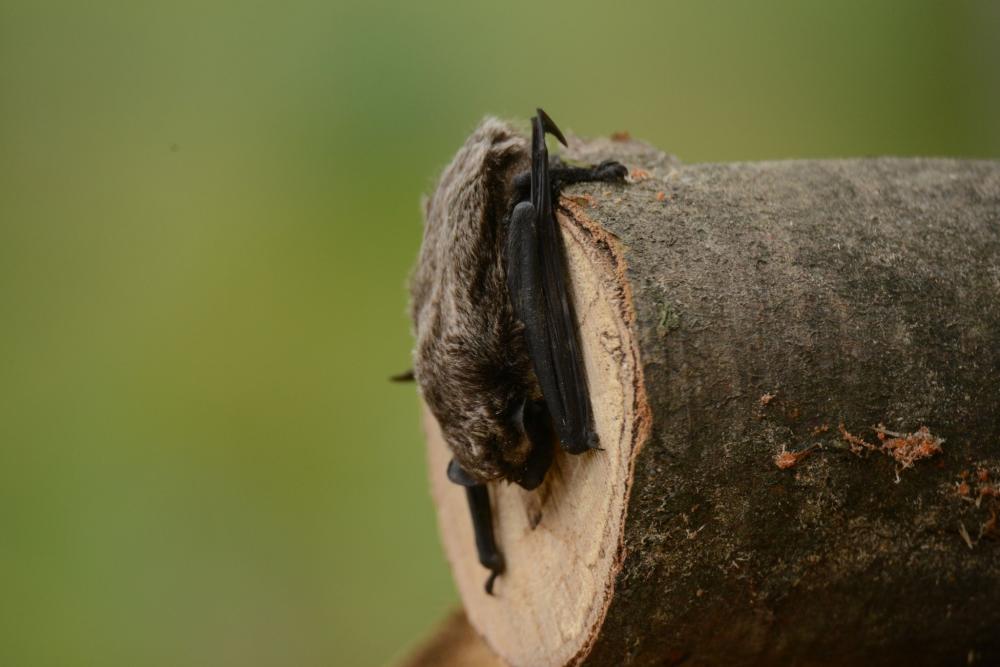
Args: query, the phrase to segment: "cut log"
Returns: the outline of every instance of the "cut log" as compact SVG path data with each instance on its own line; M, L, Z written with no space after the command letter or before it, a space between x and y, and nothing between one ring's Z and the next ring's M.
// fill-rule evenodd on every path
M443 475L449 455L432 415L425 411L431 481L444 546L471 625L511 665L891 664L1000 663L1000 498L1000 162L885 159L686 166L639 142L601 140L574 143L570 156L590 162L618 158L633 171L629 185L584 184L565 191L560 216L602 450L576 457L560 453L544 485L532 493L507 484L490 485L498 543L508 565L492 596L485 594L463 492Z

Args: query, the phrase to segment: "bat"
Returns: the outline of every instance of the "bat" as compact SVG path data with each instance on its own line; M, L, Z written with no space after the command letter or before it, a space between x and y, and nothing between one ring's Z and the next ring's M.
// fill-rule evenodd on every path
M546 133L566 145L564 135L541 108L532 119L530 141L506 122L486 117L444 170L431 197L424 202L424 234L418 261L410 279L411 310L415 340L412 371L393 378L416 381L424 400L436 418L453 456L446 471L449 480L465 488L480 563L490 571L484 590L491 595L496 578L505 571L505 563L494 536L488 482L505 479L531 491L541 484L552 462L556 440L572 455L599 448L567 274L565 251L553 210L561 187L585 181L622 181L627 171L615 160L588 167L570 167L548 157Z

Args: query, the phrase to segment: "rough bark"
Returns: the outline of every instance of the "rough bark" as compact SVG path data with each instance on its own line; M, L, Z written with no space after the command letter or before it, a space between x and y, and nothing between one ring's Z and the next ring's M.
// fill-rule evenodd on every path
M954 664L965 660L1000 663L1000 547L997 523L1000 483L1000 162L884 159L685 166L636 141L573 143L572 156L591 161L616 157L634 170L630 185L579 185L564 193L563 227L603 451L581 457L560 456L547 484L532 494L501 484L492 489L499 542L510 566L492 599L484 594L461 492L442 479L447 453L431 417L427 417L432 483L444 543L471 623L493 649L514 665L810 664ZM930 431L906 441L893 433L912 433L925 426Z

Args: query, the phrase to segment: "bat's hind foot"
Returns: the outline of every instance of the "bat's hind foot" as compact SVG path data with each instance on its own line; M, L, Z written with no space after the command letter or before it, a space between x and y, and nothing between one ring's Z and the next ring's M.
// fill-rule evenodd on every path
M615 160L605 160L594 168L594 180L605 181L623 181L628 173L627 167Z
M557 162L550 169L551 182L556 193L563 188L572 184L588 182L623 182L628 172L627 168L619 162L614 160L606 160L596 165L585 167L575 167L565 166Z
M627 168L622 164L614 160L606 160L596 165L584 167L575 167L567 166L557 160L553 160L553 164L548 172L553 197L557 197L563 188L579 183L594 182L623 182L628 172ZM516 176L514 180L514 187L515 193L512 204L512 209L517 203L529 200L531 181L531 171L526 171Z

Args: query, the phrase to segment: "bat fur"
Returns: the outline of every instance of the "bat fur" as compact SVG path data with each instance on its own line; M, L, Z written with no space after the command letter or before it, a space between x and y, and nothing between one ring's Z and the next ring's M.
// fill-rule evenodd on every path
M422 395L437 420L457 462L468 475L480 481L512 477L529 456L531 445L522 430L520 415L526 401L542 397L524 341L524 327L516 318L507 287L505 262L506 220L514 191L513 178L530 166L530 142L509 124L495 118L486 118L466 141L442 175L431 197L425 203L424 237L418 262L410 281L411 312L416 340L413 371Z

